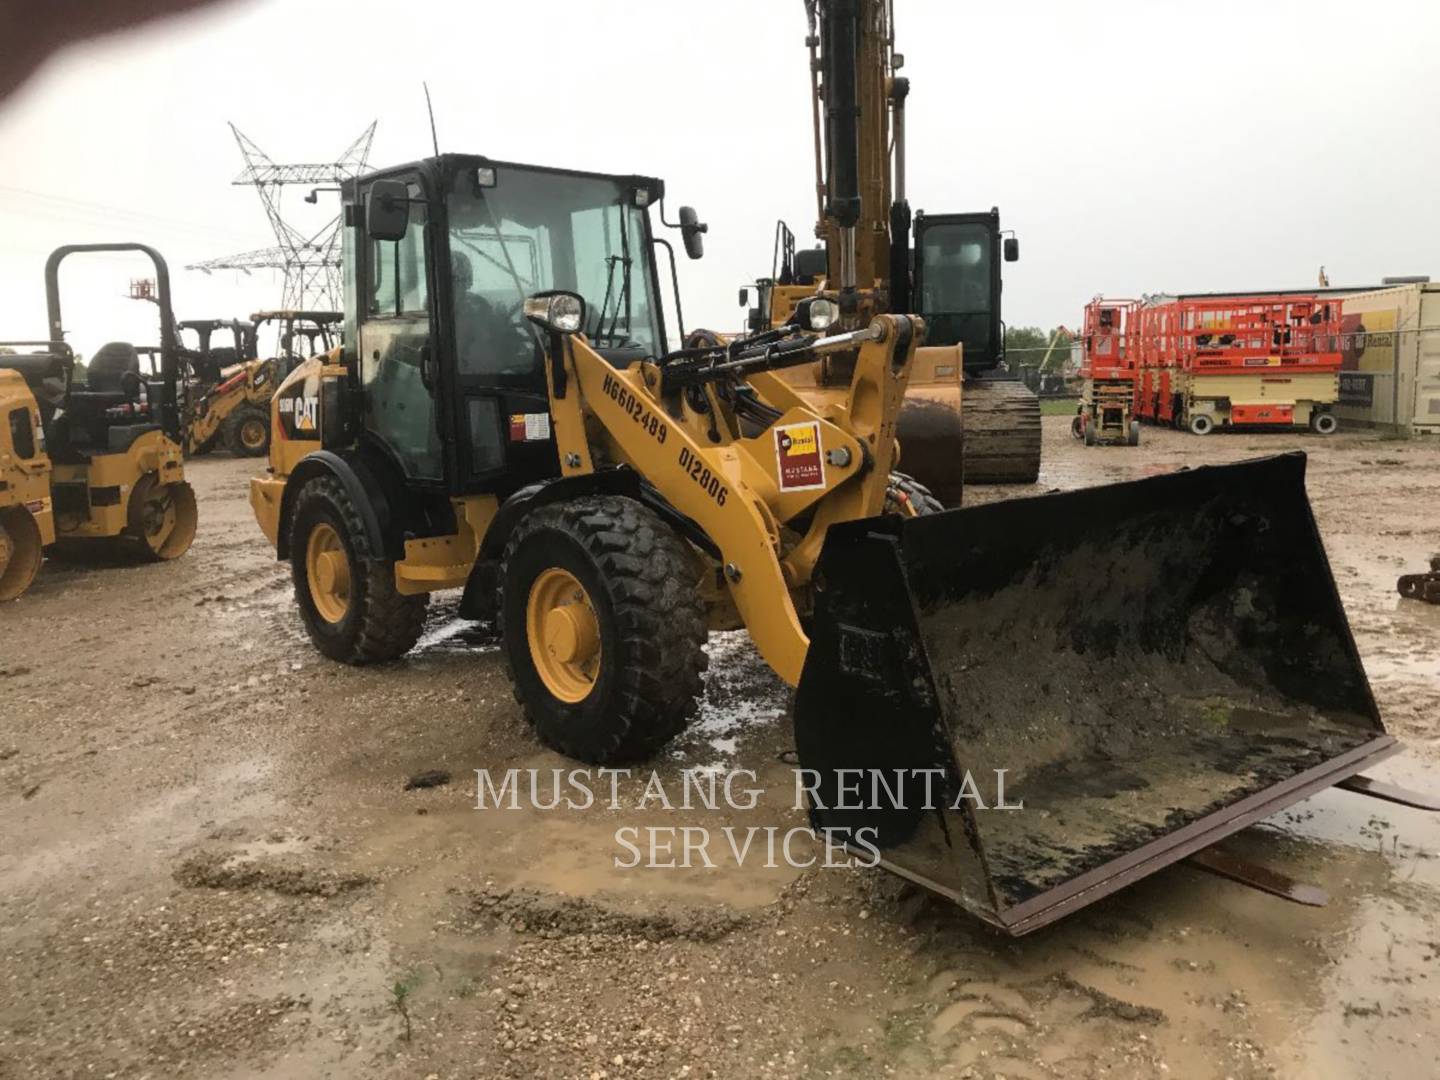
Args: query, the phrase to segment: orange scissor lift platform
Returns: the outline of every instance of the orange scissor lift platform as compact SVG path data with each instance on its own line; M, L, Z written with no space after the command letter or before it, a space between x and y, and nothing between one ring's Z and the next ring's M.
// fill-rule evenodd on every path
M1138 373L1136 409L1140 418L1205 434L1220 428L1306 428L1326 435L1337 429L1333 408L1338 399L1340 302L1311 296L1256 295L1252 296L1154 300L1138 304L1129 314L1127 339Z
M1140 427L1135 410L1137 364L1135 354L1128 346L1128 330L1140 305L1138 301L1096 298L1086 306L1081 338L1083 387L1081 401L1072 425L1072 434L1089 445L1139 445Z

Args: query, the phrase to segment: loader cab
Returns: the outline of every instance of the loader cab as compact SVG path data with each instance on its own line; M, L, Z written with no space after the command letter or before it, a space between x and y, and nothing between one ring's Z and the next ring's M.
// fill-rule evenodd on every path
M504 496L529 483L561 475L549 417L543 343L523 311L526 298L552 289L578 293L586 303L584 334L599 353L620 367L667 350L648 209L664 194L661 180L588 173L496 162L480 157L446 155L351 181L346 186L346 360L358 393L358 439L391 460L410 485L451 494L494 493Z
M276 328L276 352L273 357L278 363L282 377L289 374L307 358L327 353L340 344L345 317L343 312L319 310L278 309L256 312L249 317L253 324L251 357L259 357L258 341L262 332L268 332L272 323Z
M1018 244L1013 238L1002 239L998 209L983 213L916 215L914 226L914 304L926 322L928 345L963 345L966 371L982 371L997 367L1003 357L1003 326L1001 318L1002 261L1018 260Z

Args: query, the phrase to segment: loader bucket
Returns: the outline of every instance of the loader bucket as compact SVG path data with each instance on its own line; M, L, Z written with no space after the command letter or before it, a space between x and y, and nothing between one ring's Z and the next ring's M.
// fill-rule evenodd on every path
M812 638L795 703L796 743L816 829L835 829L860 857L874 847L886 867L947 896L1012 935L1031 931L1371 765L1399 748L1381 724L1305 494L1303 453L914 518L874 518L830 528L818 568Z

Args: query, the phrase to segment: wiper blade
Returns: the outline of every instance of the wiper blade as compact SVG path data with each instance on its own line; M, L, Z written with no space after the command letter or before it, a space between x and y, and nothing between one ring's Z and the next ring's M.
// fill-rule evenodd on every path
M632 259L622 255L612 255L606 259L609 266L605 296L597 316L594 335L597 343L618 344L629 337L629 308ZM622 265L624 269L619 290L615 290L615 268ZM612 297L617 301L607 330L605 323ZM623 302L626 316L625 333L619 334L619 327Z

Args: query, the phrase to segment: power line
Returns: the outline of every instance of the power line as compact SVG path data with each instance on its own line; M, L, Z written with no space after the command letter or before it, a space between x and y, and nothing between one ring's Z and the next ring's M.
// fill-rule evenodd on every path
M52 205L28 208L23 212L26 217L36 214L56 220L110 222L117 218L129 218L136 222L162 226L171 231L184 232L210 239L227 237L238 238L243 234L214 229L213 224L155 214L131 208L73 198L0 183L0 192Z

